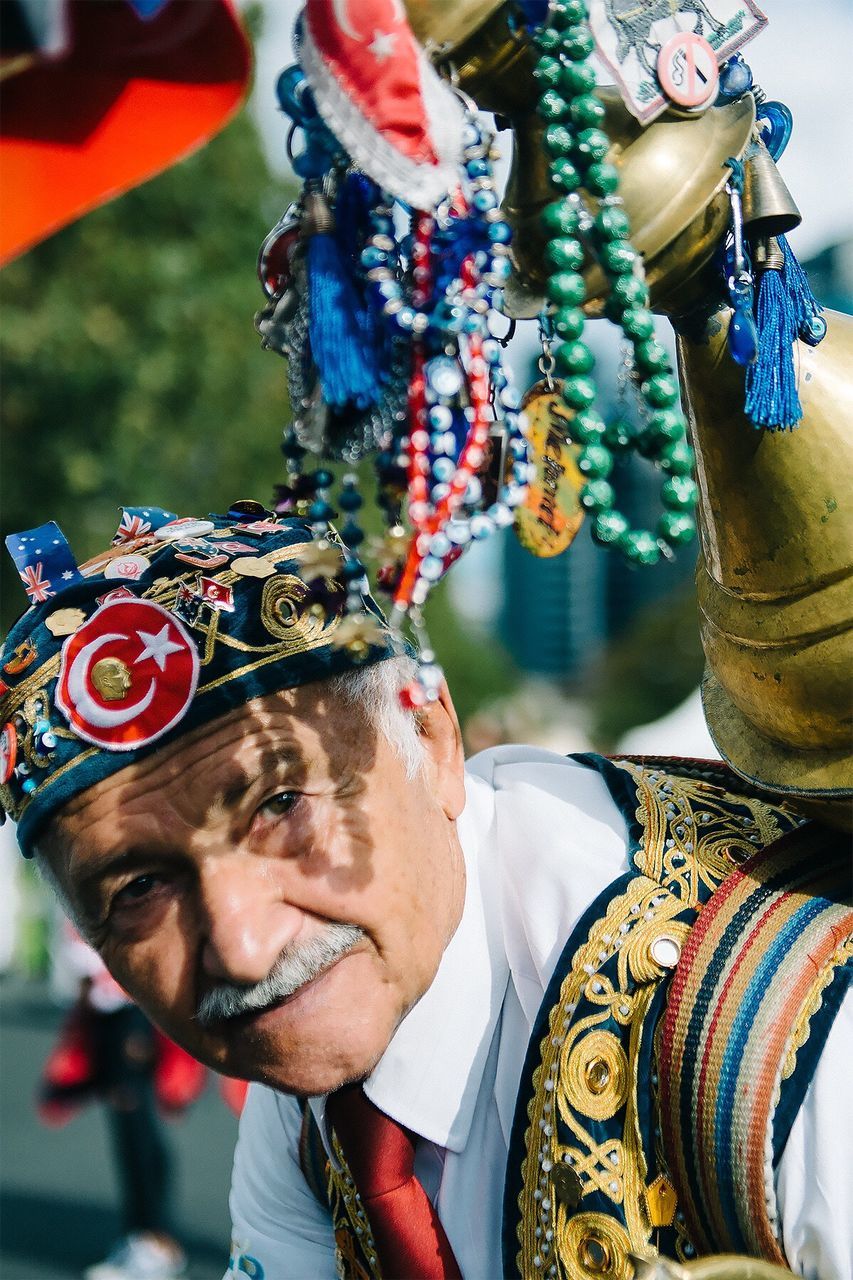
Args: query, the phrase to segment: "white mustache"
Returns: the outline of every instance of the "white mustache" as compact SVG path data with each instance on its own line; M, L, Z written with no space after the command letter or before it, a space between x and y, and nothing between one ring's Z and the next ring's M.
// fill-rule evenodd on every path
M266 1008L291 996L348 952L352 950L363 936L363 929L352 924L330 923L320 935L304 943L297 943L285 948L268 976L256 984L246 985L224 983L208 991L199 1002L196 1019L204 1027Z

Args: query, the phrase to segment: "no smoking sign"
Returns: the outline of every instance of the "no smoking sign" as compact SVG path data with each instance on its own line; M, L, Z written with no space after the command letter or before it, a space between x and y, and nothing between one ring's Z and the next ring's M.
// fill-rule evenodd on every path
M668 98L677 105L688 108L698 108L708 105L716 96L719 76L716 55L707 40L694 32L683 32L672 36L661 48L657 63L657 73L661 87Z

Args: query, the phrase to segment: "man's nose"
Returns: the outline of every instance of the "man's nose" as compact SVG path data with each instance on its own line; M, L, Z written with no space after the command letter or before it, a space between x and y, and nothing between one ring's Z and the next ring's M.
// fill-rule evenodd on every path
M296 936L304 921L304 912L284 901L269 875L269 871L250 857L222 855L208 861L201 875L200 892L203 935L202 965L210 978L244 984L254 983L266 978L282 951Z

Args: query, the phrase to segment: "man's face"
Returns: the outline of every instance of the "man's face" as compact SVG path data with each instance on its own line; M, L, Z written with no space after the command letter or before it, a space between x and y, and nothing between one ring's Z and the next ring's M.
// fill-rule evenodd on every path
M40 848L94 945L119 983L173 1039L213 1068L292 1092L321 1093L366 1074L380 1057L400 1020L429 986L462 911L465 875L454 823L465 801L458 731L449 699L432 707L424 720L425 769L412 781L388 742L369 726L360 708L329 700L323 683L259 699L88 789L65 807ZM289 997L263 1009L211 1022L197 1017L201 999L229 983L242 990L269 977L281 956L316 951L330 936L330 925L356 926L344 934L345 951Z

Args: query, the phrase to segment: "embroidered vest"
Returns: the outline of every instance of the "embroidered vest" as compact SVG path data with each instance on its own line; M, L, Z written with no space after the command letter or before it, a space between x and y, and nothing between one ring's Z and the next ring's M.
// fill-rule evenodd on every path
M739 1252L783 1262L772 1202L772 1175L853 969L853 911L842 901L849 888L849 860L839 837L752 793L721 764L674 761L605 760L592 754L577 759L600 772L628 824L631 869L594 901L571 933L548 987L527 1051L510 1144L504 1196L504 1275L553 1280L631 1280L631 1256L661 1254L686 1261L708 1252ZM325 1158L319 1133L306 1107L301 1164L311 1186L332 1211L340 1275L347 1280L381 1280L366 1213L337 1146L336 1167Z
M747 1253L785 1264L776 1235L772 1175L853 968L853 910L843 902L850 889L849 857L842 838L754 795L722 765L587 758L583 761L600 772L628 822L632 870L607 888L574 929L556 968L531 1038L511 1137L504 1206L504 1274L529 1280L631 1280L632 1256L666 1255L686 1262L704 1253Z

